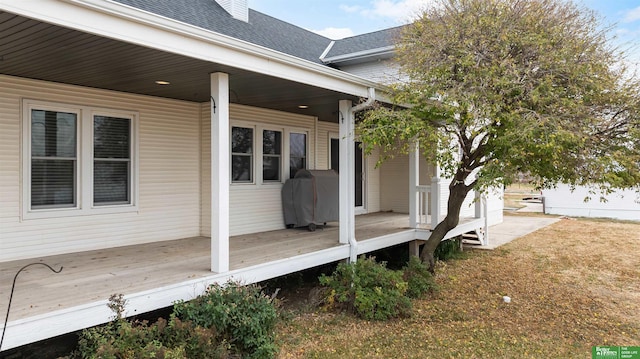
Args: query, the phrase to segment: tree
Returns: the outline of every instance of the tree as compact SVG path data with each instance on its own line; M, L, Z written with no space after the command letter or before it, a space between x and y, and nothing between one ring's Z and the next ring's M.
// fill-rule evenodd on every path
M624 53L607 42L608 29L601 29L599 20L593 12L567 1L557 0L440 0L438 4L426 10L417 21L407 26L396 48L403 82L393 86L393 102L404 106L395 108L379 107L366 113L358 124L358 130L366 153L381 147L381 160L406 152L417 142L429 162L438 164L447 178L451 178L446 218L435 227L420 254L422 260L434 266L433 252L448 231L457 226L462 202L472 189L483 190L491 186L510 184L519 173L528 172L539 187L549 187L561 182L573 185L592 184L605 191L640 186L640 121L638 117L640 90L637 78L624 66Z

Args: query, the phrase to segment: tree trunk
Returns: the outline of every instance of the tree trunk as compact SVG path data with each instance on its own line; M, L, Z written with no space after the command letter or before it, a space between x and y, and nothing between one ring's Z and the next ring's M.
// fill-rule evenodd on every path
M462 182L454 178L449 186L450 191L448 201L446 217L434 228L430 236L421 250L420 257L423 262L428 264L430 272L434 273L435 269L435 261L434 254L435 250L444 237L449 231L457 226L459 222L459 218L462 205L471 187L467 186Z

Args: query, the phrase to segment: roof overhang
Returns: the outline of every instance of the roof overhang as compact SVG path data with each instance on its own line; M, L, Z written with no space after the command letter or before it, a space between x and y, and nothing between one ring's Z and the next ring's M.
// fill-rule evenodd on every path
M367 96L368 88L385 89L382 85L338 70L204 29L108 0L32 0L26 1L0 0L0 15L9 16L18 15L15 25L0 21L0 29L11 35L0 42L0 73L11 75L93 87L201 102L209 99L209 72L225 72L230 73L231 101L248 105L309 114L328 120L337 107L338 100L345 99L357 100ZM172 85L161 87L155 84L154 80L169 80ZM307 105L310 109L300 110L297 105ZM313 113L313 106L324 108ZM42 61L41 56L46 56L49 61Z
M395 45L373 49L329 57L320 58L324 64L345 65L350 65L378 60L391 59L395 54Z

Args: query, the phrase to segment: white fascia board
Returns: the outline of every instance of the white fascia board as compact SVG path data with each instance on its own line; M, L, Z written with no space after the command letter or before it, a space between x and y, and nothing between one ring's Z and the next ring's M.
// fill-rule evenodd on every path
M385 56L391 57L395 52L395 45L383 47L382 48L370 49L352 53L325 58L321 58L325 64L338 63L357 60L364 59L377 56Z
M0 9L30 18L81 31L134 44L250 71L310 85L365 98L369 87L384 89L384 85L350 74L257 45L241 40L118 3L105 0L32 0L26 1L0 0Z

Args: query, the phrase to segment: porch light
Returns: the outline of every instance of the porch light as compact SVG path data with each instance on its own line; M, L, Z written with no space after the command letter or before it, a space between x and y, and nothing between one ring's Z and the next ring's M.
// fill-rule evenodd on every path
M306 109L310 106L306 105L299 105L298 108L301 109Z
M168 81L158 80L154 82L157 84L160 85L168 85L171 83Z

